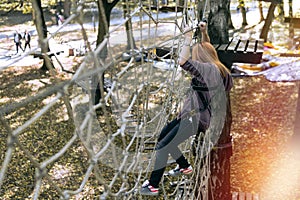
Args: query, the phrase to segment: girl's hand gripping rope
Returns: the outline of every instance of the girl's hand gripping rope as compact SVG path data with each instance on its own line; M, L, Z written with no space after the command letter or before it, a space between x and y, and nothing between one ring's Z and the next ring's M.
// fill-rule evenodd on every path
M193 29L187 26L187 27L184 28L183 34L183 38L184 38L180 53L179 54L179 65L182 65L189 59L190 55L190 46L192 39L193 31L192 31Z
M201 21L198 26L199 26L200 30L202 33L206 31L207 31L207 22L205 21Z

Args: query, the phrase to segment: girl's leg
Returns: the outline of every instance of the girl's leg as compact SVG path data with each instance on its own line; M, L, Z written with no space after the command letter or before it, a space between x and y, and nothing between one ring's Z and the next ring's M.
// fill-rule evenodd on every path
M173 120L167 127L165 127L162 131L160 135L159 140L156 147L156 158L154 166L154 170L151 174L149 182L152 186L157 187L162 177L165 170L168 158L169 152L175 160L179 163L181 167L188 167L189 164L178 147L178 145L184 141L192 135L193 135L193 128L192 124L189 120L177 121Z
M157 152L156 150L156 158L154 166L154 169L151 174L150 177L149 181L152 186L156 188L158 188L159 182L160 182L165 170L168 158L168 152L166 151L162 151L158 150Z
M179 123L180 123L180 120L176 119L173 120L164 127L161 132L158 138L158 142L159 142L163 139L164 139L167 134Z
M171 151L170 152L171 156L175 159L180 168L185 168L189 167L190 164L189 163L182 153L178 147L179 143L180 144L196 133L195 130L195 129L192 123L189 119L184 119L186 120L182 120L179 128L178 132L172 141L170 146L172 147Z
M167 124L162 130L159 136L158 141L156 148L157 151L156 152L155 158L154 169L151 174L150 177L149 181L152 186L157 188L165 170L166 165L167 163L169 151L165 149L161 150L162 147L163 149L164 143L165 145L164 140L166 140L171 132L178 130L178 128L180 120L174 119L174 120Z

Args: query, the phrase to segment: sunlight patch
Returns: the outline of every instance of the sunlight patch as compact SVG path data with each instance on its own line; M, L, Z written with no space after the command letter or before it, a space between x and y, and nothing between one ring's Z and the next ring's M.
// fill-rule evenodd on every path
M265 186L263 191L265 191L264 198L267 199L279 200L286 199L295 199L297 195L297 189L299 188L300 172L300 163L299 158L298 160L296 156L291 153L292 154L285 154L283 158L278 158L277 163L272 167L274 167L270 174L269 180Z
M45 87L46 84L50 84L50 83L49 79L37 79L33 80L25 81L25 83L29 85L32 91L37 91L41 88Z

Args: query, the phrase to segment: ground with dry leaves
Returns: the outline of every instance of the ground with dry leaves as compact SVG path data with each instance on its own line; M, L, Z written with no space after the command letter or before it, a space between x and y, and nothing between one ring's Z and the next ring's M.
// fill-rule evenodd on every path
M234 140L234 151L232 159L232 190L253 193L258 193L270 197L270 192L273 199L295 199L295 196L300 194L299 185L291 191L281 191L287 183L286 179L290 174L282 174L282 169L286 168L289 161L283 162L289 155L290 151L287 151L288 141L293 133L296 107L299 83L293 82L270 82L262 76L260 77L236 78L234 81L234 87L231 94L232 109L233 115L232 133ZM293 170L298 171L297 166L294 166Z
M291 160L286 147L293 132L297 94L299 83L293 82L270 82L262 76L254 77L234 78L234 87L231 93L231 101L233 118L232 131L234 150L231 162L231 173L232 191L240 191L260 194L268 199L293 200L300 194L299 186L292 188L286 187L290 177L297 173L297 168ZM26 146L31 150L39 161L61 148L64 143L69 140L74 129L73 124L69 124L68 120L62 122L60 116L50 114L45 116L20 138L22 144ZM14 101L18 101L27 97L46 87L53 79L43 72L39 71L40 63L33 66L27 67L10 68L0 73L0 106L4 106ZM8 178L5 182L0 195L0 199L25 199L33 189L34 168L27 159L23 159L25 154L17 148L8 172ZM56 168L64 169L63 164L76 161L78 165L71 174L57 174L51 172L55 181L62 186L67 182L72 182L73 186L68 187L77 189L87 164L84 160L88 159L77 142L58 163ZM45 102L37 102L25 109L21 109L4 117L12 124L18 125L23 123L41 108ZM7 139L7 133L1 125L0 132L1 163L3 162ZM48 195L54 191L43 188L50 193L42 193L41 198L54 199L59 197ZM75 69L77 60L66 59L65 62L71 64ZM63 80L69 77L68 73L61 73L58 78ZM98 187L92 192L99 193L104 188ZM57 113L55 107L48 113ZM5 41L10 44L10 49L15 48L9 41ZM96 180L91 180L91 184L97 184ZM91 190L86 192L93 197ZM76 158L70 162L69 157Z

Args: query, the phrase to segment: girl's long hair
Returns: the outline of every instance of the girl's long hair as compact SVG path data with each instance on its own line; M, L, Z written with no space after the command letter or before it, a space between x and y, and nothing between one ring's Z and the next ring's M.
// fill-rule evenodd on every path
M214 47L208 42L202 42L194 45L192 52L192 59L195 60L206 63L214 63L217 68L218 68L224 78L225 77L227 73L228 74L230 73L229 69L222 64L219 59L216 51Z

